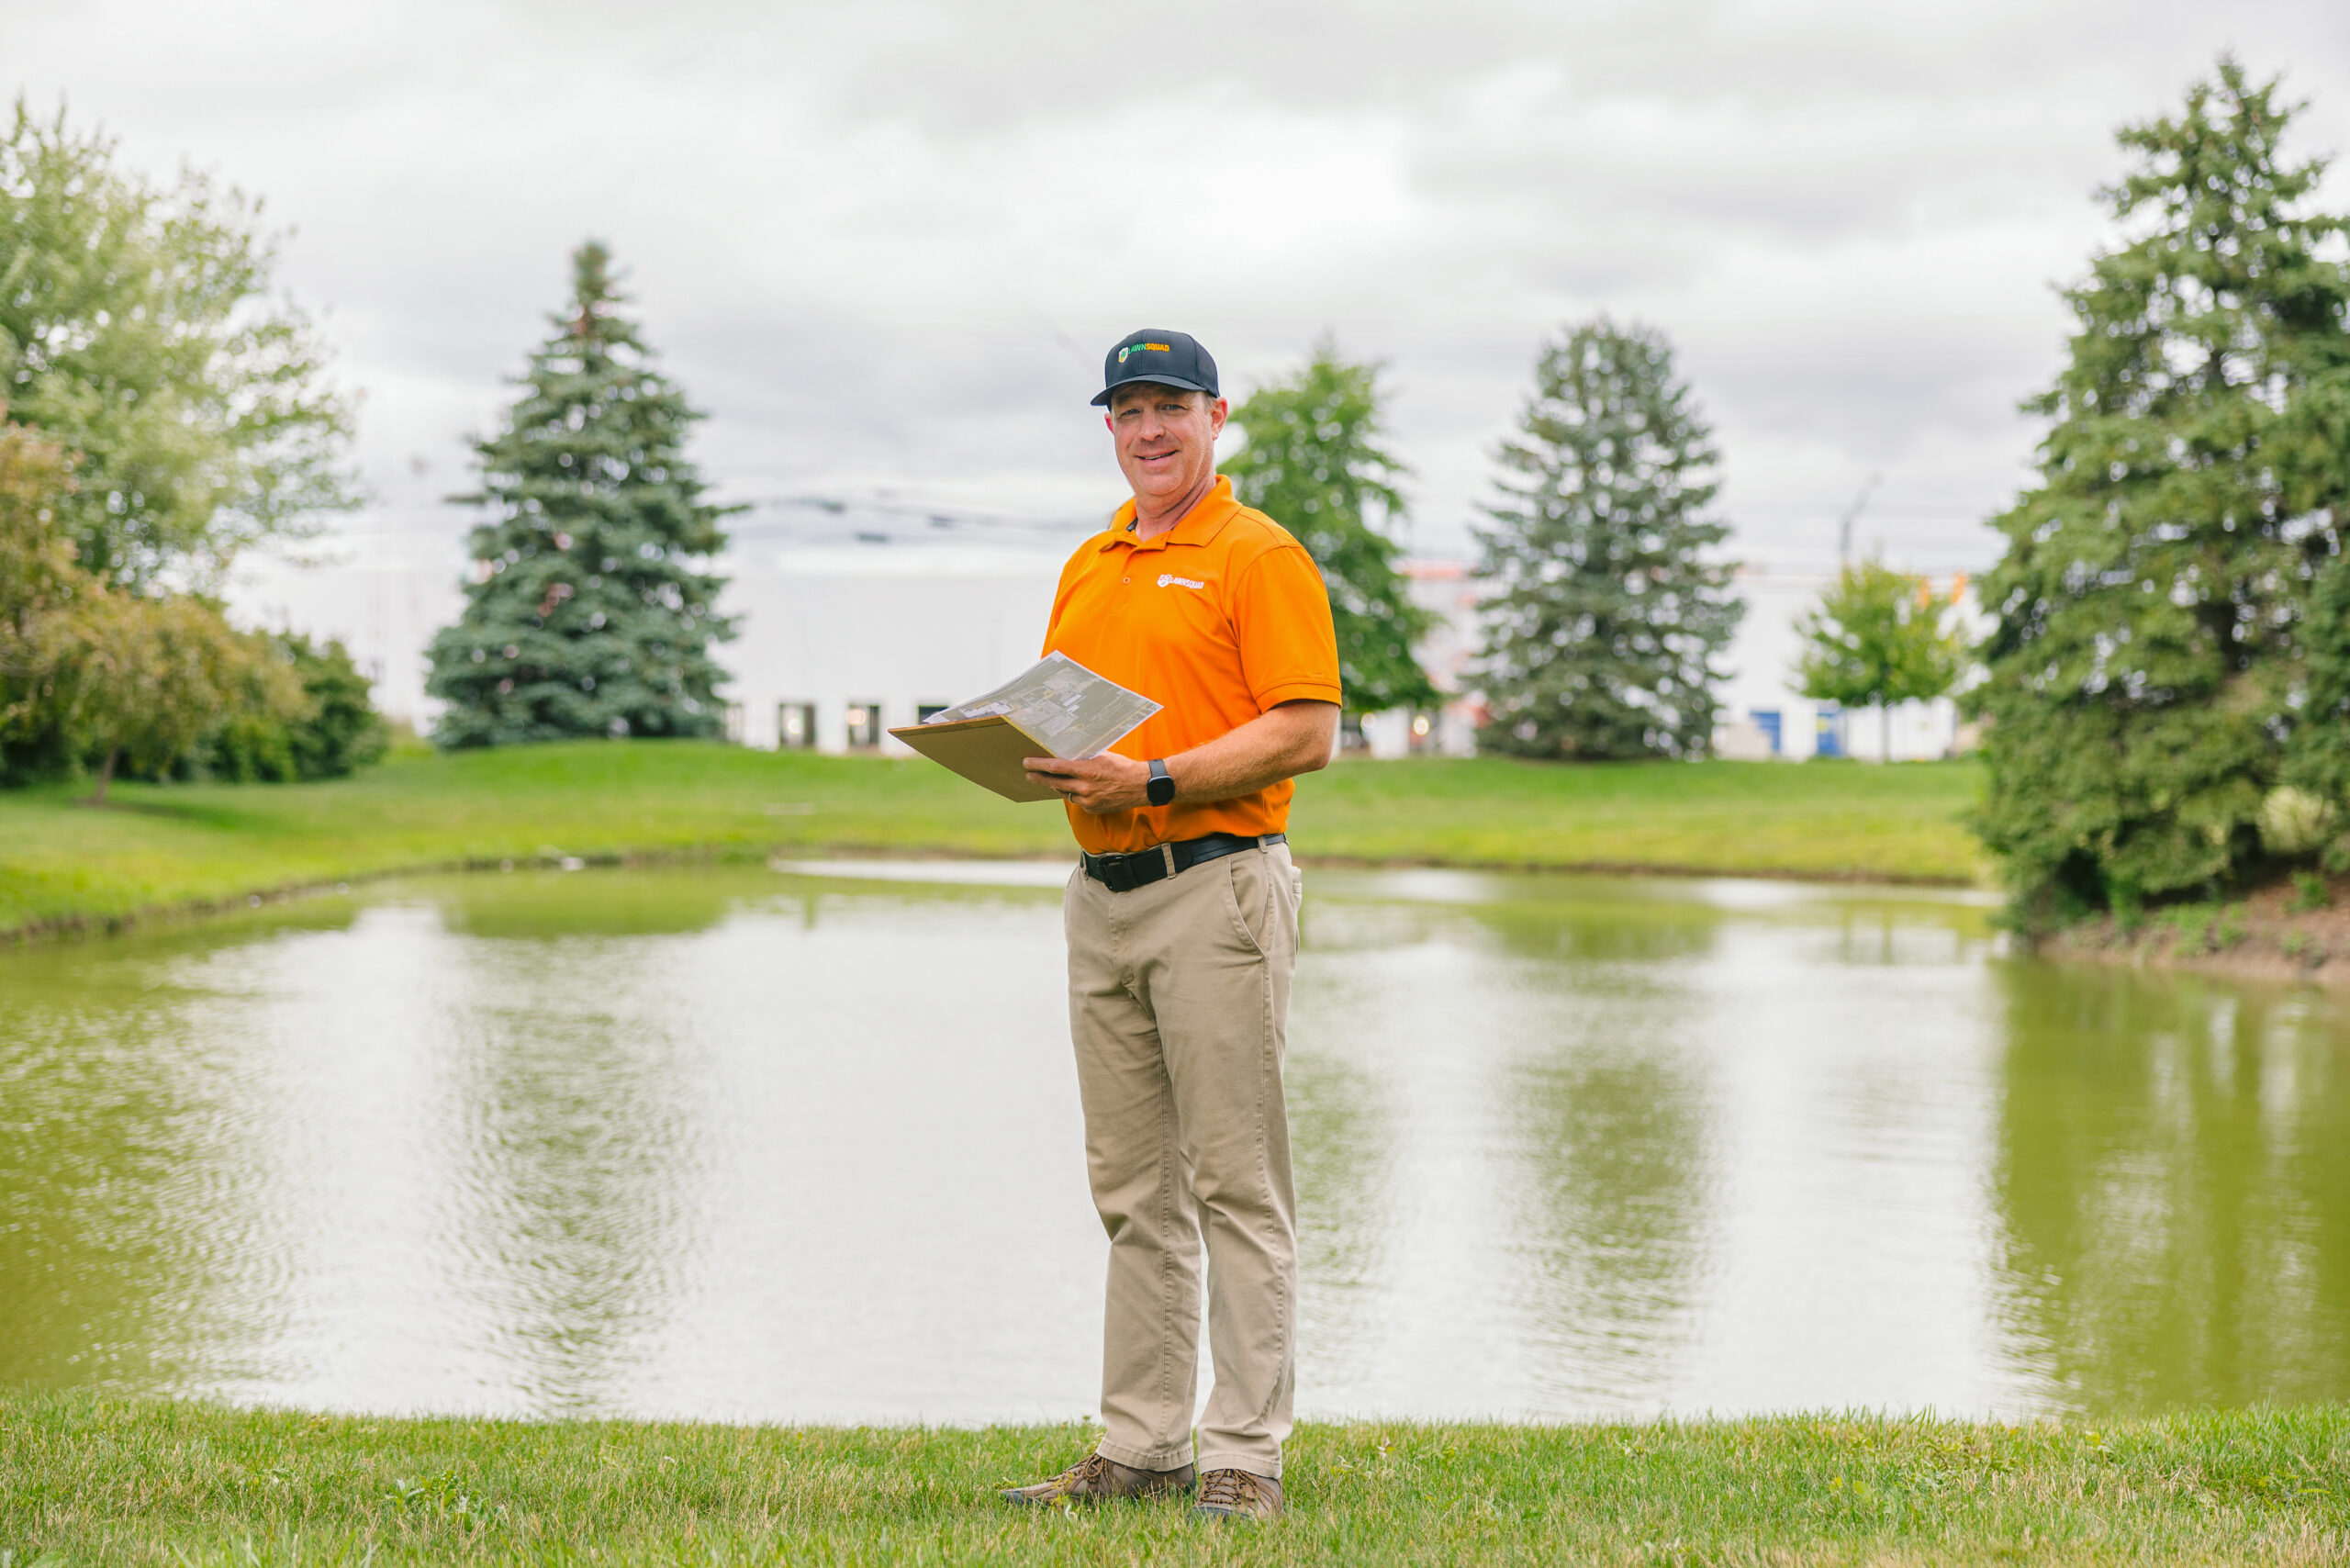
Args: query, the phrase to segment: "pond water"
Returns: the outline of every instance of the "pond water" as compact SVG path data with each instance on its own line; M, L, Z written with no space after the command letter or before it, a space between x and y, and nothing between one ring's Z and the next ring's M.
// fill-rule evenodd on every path
M518 873L398 882L143 935L0 951L0 1384L90 1387L343 1409L959 1422L1080 1417L1093 1406L1103 1244L1088 1202L1060 988L1059 866L827 864L797 868ZM2350 1398L2350 1017L2331 995L2003 957L1975 898L1758 883L1310 871L1289 1062L1304 1234L1302 1414L1544 1418L1855 1406L2011 1415Z

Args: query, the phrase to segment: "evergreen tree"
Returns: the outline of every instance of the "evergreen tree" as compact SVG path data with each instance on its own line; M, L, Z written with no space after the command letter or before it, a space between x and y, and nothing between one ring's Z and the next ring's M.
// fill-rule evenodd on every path
M575 253L575 299L532 360L501 432L476 444L483 476L478 492L456 498L490 514L471 535L476 572L462 618L434 639L428 690L450 703L432 736L443 747L498 745L590 735L711 736L723 730L715 688L725 678L709 646L733 631L714 607L722 582L700 563L725 543L719 521L729 510L703 500L705 487L682 449L688 425L699 416L657 370L634 325L622 316L605 247L591 241Z
M1796 630L1806 644L1796 672L1804 696L1845 706L1878 709L1881 760L1890 761L1890 710L1899 702L1931 700L1946 693L1964 670L1967 647L1962 633L1945 626L1945 611L1935 606L1928 580L1871 560L1843 569L1818 606L1799 619Z
M1991 781L1978 827L2005 863L2024 919L2042 924L2103 902L2122 906L2230 879L2260 855L2259 812L2278 778L2293 719L2311 582L2335 551L2350 483L2349 270L2336 257L2344 220L2300 211L2321 166L2283 162L2278 144L2295 110L2223 56L2216 80L2193 86L2183 115L2121 131L2137 166L2106 198L2132 241L2094 259L2088 278L2065 296L2079 323L2056 384L2025 406L2053 421L2041 450L2041 482L1996 522L2010 542L1983 593L1998 623L1986 647L1989 678L1980 693Z
M2288 854L2317 847L2328 870L2350 872L2350 552L2336 554L2321 568L2312 586L2311 599L2300 633L2306 657L2301 701L2294 722L2285 767L2286 788L2265 802L2261 823L2265 848Z
M1732 566L1702 558L1727 537L1728 526L1705 515L1717 491L1710 432L1673 371L1669 342L1654 329L1617 326L1603 317L1544 350L1517 436L1501 448L1500 500L1484 508L1493 526L1479 530L1483 574L1496 588L1483 603L1486 649L1481 670L1490 717L1480 732L1481 746L1531 756L1584 759L1701 756L1709 747L1716 711L1714 661L1727 644L1745 607L1729 593Z
M1407 471L1380 446L1382 394L1376 365L1348 364L1326 338L1296 375L1257 389L1231 416L1248 438L1243 450L1223 465L1238 498L1291 530L1320 566L1330 598L1347 709L1359 712L1438 708L1444 699L1416 662L1412 645L1428 631L1434 617L1411 602L1398 563L1402 549L1386 531L1406 518L1405 503L1394 482Z

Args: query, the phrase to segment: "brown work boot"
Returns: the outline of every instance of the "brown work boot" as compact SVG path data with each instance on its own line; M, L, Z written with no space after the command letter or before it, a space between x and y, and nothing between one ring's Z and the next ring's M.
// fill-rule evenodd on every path
M1225 1520L1268 1521L1279 1518L1283 1511L1283 1491L1281 1482L1236 1469L1212 1469L1200 1478L1198 1495L1191 1512L1196 1518Z
M1195 1479L1194 1466L1187 1465L1172 1471L1154 1472L1129 1467L1097 1452L1072 1467L1043 1482L1001 1493L1007 1501L1028 1506L1064 1506L1137 1499L1192 1489Z

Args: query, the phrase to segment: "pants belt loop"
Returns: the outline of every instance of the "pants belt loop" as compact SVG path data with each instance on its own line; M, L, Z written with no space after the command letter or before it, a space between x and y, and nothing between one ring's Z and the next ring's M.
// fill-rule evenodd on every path
M1170 877L1178 872L1179 868L1176 864L1174 852L1171 843L1162 843L1159 846L1164 861L1167 875Z

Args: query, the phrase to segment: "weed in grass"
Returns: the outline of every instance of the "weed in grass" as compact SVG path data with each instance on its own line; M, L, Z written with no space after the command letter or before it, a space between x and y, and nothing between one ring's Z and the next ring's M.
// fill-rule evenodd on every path
M2242 903L2222 904L2215 920L2210 939L2215 949L2223 951L2241 944L2245 935L2245 908Z
M2219 912L2215 905L2204 903L2173 905L2166 913L2165 918L2176 935L2175 949L2182 954L2202 953L2208 949Z
M2300 931L2287 931L2280 940L2280 946L2284 956L2289 959L2299 958L2309 945L2310 939L2307 934Z
M2306 913L2328 906L2332 901L2329 884L2323 876L2314 871L2300 871L2293 875L2294 892L2288 907L2294 913Z

